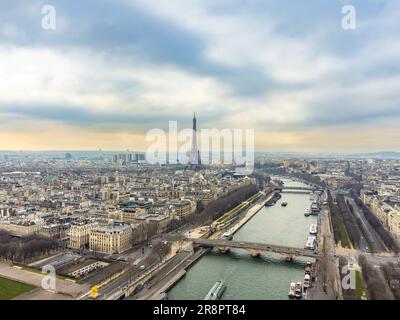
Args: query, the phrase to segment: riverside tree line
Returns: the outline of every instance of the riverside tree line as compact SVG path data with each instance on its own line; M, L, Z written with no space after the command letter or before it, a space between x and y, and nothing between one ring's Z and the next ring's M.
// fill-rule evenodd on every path
M328 189L328 204L331 214L332 224L335 242L337 243L341 241L343 246L349 246L348 241L356 248L360 248L360 241L363 236L372 252L377 252L382 251L382 248L377 248L370 234L362 222L360 217L354 212L355 208L349 203L351 202L345 200L345 196L340 194L336 196L336 203L335 203L330 191ZM391 233L385 228L369 207L364 204L352 189L351 195L355 201L356 205L361 209L361 213L376 232L386 247L391 251L396 253L400 252L400 249L398 244Z
M249 184L251 185L242 186L234 190L220 198L211 201L205 206L199 205L197 211L191 214L184 216L179 219L175 218L171 220L165 229L165 232L169 232L177 229L185 225L189 224L193 226L210 223L221 216L224 213L229 211L238 205L258 192L260 188L255 184ZM140 225L138 229L134 232L133 243L136 244L152 238L159 232L157 224L151 222L146 224Z

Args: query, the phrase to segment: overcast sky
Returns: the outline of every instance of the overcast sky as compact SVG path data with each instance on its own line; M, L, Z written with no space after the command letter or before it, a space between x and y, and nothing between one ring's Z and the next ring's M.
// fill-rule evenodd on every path
M268 0L110 0L18 1L0 1L0 150L15 150L97 150L147 149L144 136L150 128L167 128L169 120L177 120L181 128L190 127L192 115L196 111L199 128L251 128L255 129L256 149L260 151L352 152L392 150L400 152L400 1L396 0ZM356 9L358 27L354 30L344 30L341 25L343 4L352 4ZM42 29L42 7L48 3L56 8L56 30Z

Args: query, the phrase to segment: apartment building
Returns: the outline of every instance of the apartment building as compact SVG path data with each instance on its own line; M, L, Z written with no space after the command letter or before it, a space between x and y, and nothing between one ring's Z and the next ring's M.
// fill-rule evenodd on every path
M184 199L185 200L170 200L168 203L169 206L171 206L174 213L177 217L182 217L190 214L195 212L196 208L196 203L193 201L188 200Z
M137 208L135 209L129 209L119 210L113 211L108 213L108 218L110 219L119 220L124 222L128 224L134 224L135 222L135 218L142 215L146 214L147 210L143 208Z
M90 234L89 243L89 249L93 251L109 254L120 253L125 251L129 249L132 245L132 230L131 226L127 225L117 225L114 224L103 227L97 227L91 230Z
M14 236L19 237L31 236L32 235L38 234L42 227L43 223L42 221L37 221L28 220L24 221L19 221L15 223L14 222L4 221L0 222L0 229L7 231L9 233Z
M388 216L388 226L390 231L391 231L395 238L400 239L400 211L398 210L393 210Z
M77 221L75 221L71 226L69 233L70 238L69 243L69 247L75 249L82 249L86 248L89 244L90 240L90 232L99 225L98 224L97 222Z

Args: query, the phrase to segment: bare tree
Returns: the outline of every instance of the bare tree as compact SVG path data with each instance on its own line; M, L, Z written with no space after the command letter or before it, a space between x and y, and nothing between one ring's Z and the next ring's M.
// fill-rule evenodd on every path
M153 244L153 248L152 248L154 253L157 254L158 257L160 261L167 255L170 253L171 249L171 243L167 241L158 240Z

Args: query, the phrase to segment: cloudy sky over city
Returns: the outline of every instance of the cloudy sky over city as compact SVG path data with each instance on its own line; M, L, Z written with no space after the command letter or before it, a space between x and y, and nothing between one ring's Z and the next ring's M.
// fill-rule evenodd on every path
M152 128L167 128L169 120L177 120L181 128L190 127L192 115L196 112L200 128L251 128L255 129L256 149L260 151L353 152L400 150L400 2L396 0L314 0L302 1L284 0L126 0L56 1L0 1L0 149L7 150L97 150L146 150L145 133ZM342 6L352 4L356 10L357 23L355 31L342 29ZM43 5L53 5L56 10L56 30L42 29Z

